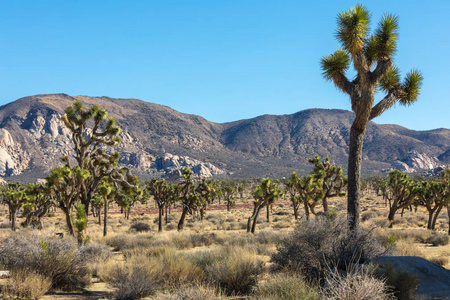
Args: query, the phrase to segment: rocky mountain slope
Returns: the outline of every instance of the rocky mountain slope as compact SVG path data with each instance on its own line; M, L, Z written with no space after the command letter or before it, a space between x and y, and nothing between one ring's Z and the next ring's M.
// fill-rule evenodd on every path
M219 176L250 177L287 176L294 170L305 174L311 169L306 160L316 154L330 157L345 168L348 150L349 129L353 118L353 113L343 110L310 109L289 115L265 115L250 119L220 124L211 122L199 116L180 113L168 107L133 99L114 99L106 97L69 96L64 94L53 94L26 97L0 107L0 175L15 180L42 178L52 167L57 166L62 155L71 153L72 145L69 132L60 120L64 110L75 98L88 105L97 104L108 111L122 129L122 143L118 149L121 153L121 164L131 167L135 173L148 178L154 176L176 177L184 165L191 168L201 177ZM450 130L413 131L396 125L380 125L370 122L365 139L363 168L366 175L390 168L391 164L401 162L407 164L412 152L428 157L436 165L449 163L450 151ZM410 167L418 169L417 165Z

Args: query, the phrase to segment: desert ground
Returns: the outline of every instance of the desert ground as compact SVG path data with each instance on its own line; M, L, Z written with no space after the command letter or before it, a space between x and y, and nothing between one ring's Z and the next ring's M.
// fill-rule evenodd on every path
M251 215L253 205L249 194L244 194L244 199L238 199L235 207L228 212L224 203L214 203L209 206L204 220L200 220L198 215L188 215L184 231L177 232L177 224L180 214L180 207L172 208L168 217L168 223L163 225L163 232L159 233L157 224L158 212L151 198L147 204L140 204L133 208L127 220L116 205L110 209L108 235L103 238L103 225L98 225L98 219L89 215L86 235L89 237L89 243L108 253L90 263L91 283L81 290L67 291L53 289L40 299L111 299L118 288L113 277L119 266L136 263L149 265L155 280L154 292L147 299L283 299L264 295L270 287L269 283L280 279L282 275L276 272L271 257L276 252L281 240L290 235L294 229L304 219L304 212L300 210L299 220L294 220L293 209L287 196L277 200L270 211L270 221L266 220L266 209L259 217L255 234L246 233L247 218ZM405 210L402 218L398 212L393 228L389 228L387 219L388 209L383 199L372 191L366 191L363 196L361 217L363 227L369 230L379 241L388 241L391 247L392 255L405 256L419 256L450 269L450 246L447 235L448 227L447 211L441 213L436 225L436 231L426 230L427 215L425 209ZM210 267L206 273L199 267L214 259L213 253L225 253L233 252L235 257L259 267L258 278L247 292L235 294L217 290L213 284L208 284L208 278L221 271ZM19 228L17 234L55 237L57 233L65 233L65 217L58 209L54 209L43 219L44 227L41 231ZM7 206L1 206L0 215L0 241L12 236L9 226ZM338 217L346 215L346 198L335 197L329 201L331 209L335 211ZM0 285L7 286L11 279L6 276L0 280ZM172 260L161 266L161 260ZM321 299L312 294L308 299ZM22 221L19 213L18 224ZM70 239L66 233L64 239ZM321 206L315 211L321 211Z

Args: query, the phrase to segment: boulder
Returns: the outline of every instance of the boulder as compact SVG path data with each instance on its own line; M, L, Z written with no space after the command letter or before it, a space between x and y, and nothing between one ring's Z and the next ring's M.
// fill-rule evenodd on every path
M450 271L421 257L405 256L384 256L372 259L372 262L378 265L382 268L388 264L390 264L396 269L405 271L415 276L419 279L419 287L417 293L420 299L450 299Z

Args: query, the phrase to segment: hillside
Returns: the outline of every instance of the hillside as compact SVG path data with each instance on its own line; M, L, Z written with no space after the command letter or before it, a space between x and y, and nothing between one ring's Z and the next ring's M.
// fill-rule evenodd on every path
M123 141L119 149L121 153L121 163L130 167L141 176L176 176L182 166L188 166L201 176L227 176L240 177L287 176L295 170L303 174L310 171L306 159L317 154L330 157L345 168L347 159L349 130L354 114L344 110L309 109L288 115L264 115L255 118L220 124L211 122L199 116L180 113L168 107L133 99L114 99L106 97L70 96L63 94L51 94L26 97L0 107L0 175L15 180L42 178L53 167L58 165L60 156L70 153L72 146L69 133L60 120L63 111L75 98L88 105L97 104L108 111L122 129L121 137ZM368 126L363 153L363 169L365 174L372 174L387 168L397 160L406 160L412 151L440 159L442 164L449 164L450 130L442 129L427 131L415 131L395 125L381 125L371 122Z

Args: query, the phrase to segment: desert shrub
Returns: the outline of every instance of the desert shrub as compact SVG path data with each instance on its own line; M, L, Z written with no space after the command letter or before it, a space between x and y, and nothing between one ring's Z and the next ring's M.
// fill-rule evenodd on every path
M60 239L52 237L39 237L35 235L22 232L19 234L14 234L0 242L0 263L13 273L18 272L34 273L49 277L51 279L52 287L64 290L70 290L81 289L90 284L90 279L91 275L86 261L84 261L80 251L75 240L68 238Z
M136 248L143 248L150 247L153 243L153 236L149 235L142 236L138 235L128 235L120 234L112 236L105 238L105 244L113 248L113 251L121 251L128 250Z
M229 295L248 294L257 283L260 275L264 272L264 265L262 261L259 261L254 253L249 253L241 248L233 247L231 248L224 248L221 252L221 257L206 269L207 274L211 281L216 284Z
M417 256L422 257L424 256L422 252L414 243L414 239L412 238L408 238L406 239L402 239L398 240L395 244L395 254L399 256Z
M98 272L101 265L112 257L112 253L110 249L106 245L97 243L88 243L90 244L84 245L80 248L80 257L82 261L88 262L88 267L93 276L98 276Z
M222 214L217 212L212 212L214 213L208 213L206 217L206 221L207 220L213 224L216 225L223 224L226 220L227 219L225 215Z
M348 300L364 300L395 299L392 294L391 295L385 282L381 279L379 279L371 275L371 272L367 272L363 270L359 270L355 268L351 268L344 274L338 271L337 270L329 273L326 277L325 286L322 290L323 295L325 295L327 300L339 300L343 299Z
M173 249L167 251L162 255L153 257L151 260L156 278L169 287L179 286L185 284L192 284L203 280L204 274L202 269L189 260L187 256Z
M0 229L7 229L11 228L11 224L8 222L3 222L1 223L0 224Z
M428 230L422 229L389 229L389 234L393 236L398 240L404 239L404 240L408 239L412 239L414 241L412 242L422 243L426 243L430 233Z
M429 261L430 261L441 266L444 266L448 264L449 262L449 258L446 256L440 256L438 257L434 257L429 259Z
M40 274L34 273L30 273L24 270L13 272L8 282L2 286L1 295L0 293L2 299L25 299L38 300L51 288L52 282L51 278Z
M364 222L370 219L372 219L378 217L378 214L374 211L366 211L361 214L361 221Z
M448 235L440 233L436 233L434 232L427 238L426 242L431 244L434 246L440 246L440 245L444 246L448 244L450 239Z
M256 237L256 241L260 244L279 244L285 236L286 235L279 233L281 232L273 231L268 231L262 230L264 231L260 231L254 236Z
M270 278L259 286L254 295L251 299L266 300L295 300L299 299L306 300L316 300L320 299L318 292L315 288L311 287L301 278L293 274L277 274Z
M167 230L169 231L177 229L177 224L175 223L169 223L168 225L167 223L166 230Z
M317 218L313 220L301 222L287 238L285 238L277 248L277 252L270 259L280 268L301 272L310 280L317 280L322 281L327 270L331 267L336 267L340 269L344 269L353 262L362 263L384 253L386 250L369 232L361 228L353 231L349 231L346 219L340 219L332 221L325 218Z
M192 286L188 285L182 286L173 291L166 294L160 296L155 299L159 300L221 300L227 298L219 291L218 291L213 287L203 284L196 284Z
M149 224L144 222L136 221L138 222L133 222L131 226L130 227L131 230L135 230L137 232L147 232L151 230L151 228Z
M103 270L101 277L110 286L114 289L113 296L114 299L140 299L154 294L159 287L159 285L154 281L151 266L143 261L136 261L129 261L125 264L121 264L117 263Z
M389 286L391 291L395 297L399 300L409 300L416 299L415 295L418 288L419 279L416 276L412 275L405 271L396 269L391 264L387 264L382 268L378 268L375 274L378 278L385 280L386 285Z

